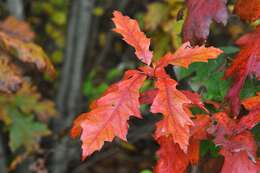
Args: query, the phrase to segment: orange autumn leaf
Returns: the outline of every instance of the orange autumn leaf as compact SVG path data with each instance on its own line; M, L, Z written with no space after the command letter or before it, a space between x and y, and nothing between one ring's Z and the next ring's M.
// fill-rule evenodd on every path
M188 158L191 164L194 165L198 164L199 160L200 152L200 141L196 139L192 138L191 137L190 143L188 149Z
M207 125L211 122L208 115L197 115L192 128L192 132L194 131L193 135L190 139L187 153L186 153L181 149L179 145L175 143L171 135L166 136L162 136L157 139L157 141L160 145L160 149L157 151L157 155L159 159L156 166L154 170L155 173L183 173L187 168L189 163L193 164L194 165L198 164L199 159L200 147L200 140L208 138L207 137L207 135L202 135L203 130L206 134L206 129Z
M236 132L240 132L245 130L247 129L251 129L258 123L260 123L260 109L259 107L256 109L252 109L254 110L250 111L248 115L242 117L239 122L236 128Z
M172 53L168 53L160 59L158 63L157 62L157 66L166 66L169 64L170 64L182 67L188 68L190 64L194 63L195 62L208 62L209 59L216 59L223 51L217 48L211 47L199 46L191 47L190 43L189 42L185 42L173 55Z
M247 110L251 110L258 107L259 109L260 105L260 92L257 92L257 96L250 97L246 99L243 100L242 103Z
M235 6L234 12L238 15L239 15L241 19L249 21L254 21L260 18L260 1L258 0L249 0L251 1L245 0L237 0Z
M198 94L194 92L187 90L182 90L182 93L185 94L186 97L192 101L191 106L195 106L199 107L199 108L207 113L209 113L209 112L201 100L201 96Z
M132 71L129 75L126 71L126 75L123 80L113 85L108 89L102 97L95 101L95 105L93 109L89 112L81 115L74 122L71 133L73 138L81 133L82 148L83 152L82 157L84 159L95 151L99 150L103 145L105 141L112 141L116 136L125 141L128 129L128 124L127 122L130 116L141 117L139 109L139 90L145 80L146 76L142 74L137 71Z
M169 137L163 136L157 140L160 145L160 149L157 151L157 155L159 158L159 159L154 169L154 173L183 173L186 169L189 163L188 157L186 155L183 151L179 146L179 145L173 142L172 136L167 136Z
M81 133L82 132L81 123L82 122L86 119L88 118L88 113L84 113L80 115L73 121L72 129L71 127L70 131L70 135L73 139L74 138L78 137Z
M208 138L209 135L208 134L207 129L211 122L210 117L207 115L203 115L197 114L195 119L193 119L194 126L191 129L191 133L190 144L188 148L188 156L190 163L194 165L198 164L199 160L200 152L200 141Z
M257 96L250 97L246 99L243 100L242 103L247 110L249 111L248 115L242 117L239 122L237 129L237 131L241 131L245 129L252 129L256 124L260 122L260 94L258 91Z
M201 140L206 139L208 137L208 133L206 129L208 128L211 122L211 120L209 116L205 114L196 114L195 119L193 119L194 126L191 129L191 134L194 139Z
M150 44L150 39L146 37L144 33L140 31L140 29L137 21L128 17L129 16L123 16L121 12L117 11L114 11L113 15L114 15L113 19L112 19L116 27L114 30L116 32L122 35L124 41L128 42L127 43L135 48L135 53L138 58L143 62L149 66L152 60L152 55L153 57L152 51L149 50Z
M156 89L151 89L146 91L142 93L141 94L139 100L141 104L149 104L153 103L153 101L156 96L158 92L158 90Z
M173 141L178 144L179 144L181 149L185 152L187 152L187 148L189 143L190 133L190 127L194 126L190 118L191 114L187 108L187 104L193 103L181 92L176 89L177 82L169 77L165 72L164 69L158 69L156 74L157 80L155 85L158 90L158 92L151 106L151 113L159 113L163 114L163 119L156 124L155 136L157 139L162 136L172 135Z
M150 66L152 59L152 53L149 49L150 41L140 30L137 21L133 20L117 11L115 11L113 21L116 26L115 31L122 35L124 40L129 44L135 48L136 56L147 65L140 67L136 70L128 70L121 81L109 87L105 92L102 97L94 101L90 107L90 111L79 116L74 122L71 132L71 136L74 137L81 135L82 147L83 152L82 157L84 159L95 151L100 150L106 141L111 141L116 137L126 141L126 135L128 131L128 121L131 115L136 117L140 117L139 108L141 104L151 104L150 112L162 114L161 120L157 122L154 137L160 146L160 148L157 153L158 161L154 169L155 173L185 173L189 164L202 166L209 165L204 163L204 159L200 160L200 144L201 140L210 139L221 149L222 159L209 162L217 165L217 167L210 165L209 167L215 172L219 172L225 158L225 162L222 169L222 173L240 173L244 172L251 173L258 173L260 166L256 153L257 146L252 133L250 130L260 121L259 96L251 97L241 102L249 113L246 115L242 114L238 114L241 107L239 97L239 93L244 84L246 77L254 74L260 80L259 49L259 41L260 26L255 32L247 34L236 42L241 48L240 52L229 69L225 72L225 78L229 77L233 78L233 84L227 97L231 102L232 110L233 114L229 111L226 104L219 104L212 101L207 102L214 105L217 113L210 113L205 107L198 94L187 91L181 91L176 88L178 83L167 74L164 68L169 64L187 68L194 62L206 62L210 59L216 59L223 51L213 47L198 46L192 47L189 42L183 44L174 54L168 53L152 66ZM215 0L211 2L206 0L187 0L188 10L188 17L185 23L184 34L186 38L190 38L192 42L205 40L209 33L209 27L212 21L225 24L227 20L227 0ZM139 95L139 90L143 84L146 78L155 82L154 88L149 85L150 88ZM211 115L193 115L189 109L191 105L195 105Z

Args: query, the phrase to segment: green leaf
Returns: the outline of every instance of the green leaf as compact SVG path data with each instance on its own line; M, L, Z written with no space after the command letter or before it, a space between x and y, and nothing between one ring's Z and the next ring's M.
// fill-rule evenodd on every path
M152 171L147 169L143 170L139 173L152 173Z
M224 69L226 62L226 61L225 57L233 54L240 50L239 49L233 46L227 46L225 47L221 47L221 48L225 53L221 55L216 59L215 60L211 60L210 59L208 63L201 63L201 62L190 64L192 65L188 68L190 69L180 68L179 71L179 76L180 80L188 77L191 76L190 83L191 88L196 91L201 87L205 87L206 90L203 90L202 95L203 99L210 100L221 101L223 100L230 85L230 80L224 80L222 79L224 74Z
M256 141L260 141L260 124L257 124L252 130L252 132L256 140Z
M14 109L10 110L10 115L12 118L12 123L10 126L10 131L9 136L10 134L10 140L9 145L12 151L16 150L20 147L25 147L27 151L29 151L33 150L38 147L38 143L41 137L50 134L50 132L45 124L38 122L33 121L33 118L29 116L25 116L21 114L21 113Z
M219 147L218 147L210 140L203 140L202 142L201 140L200 149L200 154L203 158L204 156L205 158L206 154L210 154L211 157L215 158L219 156L218 151L219 153Z
M255 93L260 91L260 82L255 79L247 79L240 94L240 98L243 99L256 95L257 94Z
M58 25L62 25L66 24L66 13L65 13L62 11L54 11L56 12L52 13L51 19L54 23Z

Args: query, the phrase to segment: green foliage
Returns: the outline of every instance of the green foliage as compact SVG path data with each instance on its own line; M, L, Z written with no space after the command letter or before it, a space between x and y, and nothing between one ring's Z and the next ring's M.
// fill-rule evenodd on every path
M200 145L200 154L203 158L204 157L208 154L213 158L215 158L219 156L219 147L218 147L210 140L203 140Z
M109 70L107 74L106 72L105 80L101 82L100 82L97 80L98 76L98 74L95 69L91 72L89 74L86 78L83 85L83 92L84 96L86 96L89 101L91 101L102 95L101 94L108 88L108 87L111 82L120 76L121 76L123 69L121 68L116 68Z
M42 137L51 133L46 124L49 118L55 116L57 113L55 109L54 104L52 101L44 99L34 86L32 84L30 76L27 76L29 71L36 70L43 72L51 78L55 78L56 72L48 57L40 46L36 45L33 41L35 35L31 30L27 22L17 20L13 17L9 17L0 23L1 28L0 31L0 40L1 44L0 59L1 70L0 81L0 120L3 125L4 132L9 136L9 146L13 155L9 158L15 159L11 161L10 169L13 169L28 156L36 151L40 148L40 141Z
M46 40L46 37L51 39L54 44L55 49L48 50L51 52L51 58L54 63L61 63L62 61L63 54L65 45L65 31L66 29L67 17L68 1L60 0L54 1L48 0L43 2L41 1L36 1L32 3L32 8L33 12L32 12L38 20L42 20L47 17L46 21L42 21L43 25L44 31L46 35L40 39L45 40ZM46 14L45 15L43 19L42 14Z
M33 120L33 117L24 115L20 112L14 108L9 111L9 115L11 116L12 120L12 122L9 127L10 131L9 133L10 139L9 145L12 151L14 151L23 146L25 147L28 152L33 151L38 148L40 137L50 134L50 132L45 124L38 122Z
M252 130L252 131L254 135L256 140L259 141L260 141L260 132L259 134L260 128L260 124L256 125Z
M152 171L147 169L143 170L139 173L152 173Z
M34 150L38 148L39 143L39 139L43 136L48 135L50 132L47 127L43 122L39 122L39 120L46 121L52 116L56 115L56 110L55 110L53 102L47 100L43 100L40 94L36 90L36 89L32 87L28 84L24 84L20 90L17 93L13 94L4 95L0 95L0 118L5 124L9 133L10 139L9 145L13 152L19 148L23 147L29 152ZM35 117L36 116L38 120Z
M148 31L151 36L156 44L153 45L154 49L154 59L157 60L168 51L178 48L182 44L181 33L182 28L184 21L181 15L179 18L178 14L184 6L184 1L180 0L164 0L166 1L150 3L147 8L147 12L139 16L139 23L145 25L144 29Z
M243 88L241 91L240 96L241 99L244 99L255 95L257 94L255 93L260 91L260 82L255 79L256 78L250 78L252 79L247 79Z
M230 85L230 81L224 80L222 79L224 74L224 70L226 66L226 57L232 55L238 51L239 51L239 49L233 46L228 46L226 47L221 47L221 48L224 52L225 53L221 55L215 60L209 60L208 64L205 67L205 64L200 62L192 64L188 69L182 68L179 69L179 80L181 80L185 78L191 78L190 81L190 86L191 86L193 90L198 91L196 90L202 89L202 95L205 100L210 100L221 101L223 100Z

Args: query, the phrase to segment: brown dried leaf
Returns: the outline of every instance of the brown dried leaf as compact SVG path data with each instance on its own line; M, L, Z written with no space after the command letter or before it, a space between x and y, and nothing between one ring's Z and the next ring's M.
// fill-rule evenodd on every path
M16 67L12 64L10 64L9 60L6 58L0 58L0 92L9 93L11 93L17 91L20 87L22 83L22 79L18 72L17 71Z
M10 16L4 20L4 21L0 23L0 30L6 33L10 36L12 36L18 39L28 42L33 40L35 36L34 31L33 33L28 23L25 23L27 22L17 20L15 17L11 16Z
M23 62L35 64L37 68L41 71L43 71L47 72L50 76L54 78L56 74L55 70L49 59L42 49L42 48L33 43L27 43L15 38L8 35L2 32L0 32L0 48L1 48L8 53Z

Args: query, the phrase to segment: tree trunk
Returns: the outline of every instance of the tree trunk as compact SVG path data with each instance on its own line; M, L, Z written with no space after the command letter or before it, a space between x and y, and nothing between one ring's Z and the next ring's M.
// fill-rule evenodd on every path
M68 26L66 46L65 53L64 65L62 69L62 73L61 77L60 86L58 90L57 101L58 110L61 114L59 118L54 121L53 128L54 132L59 134L63 130L71 126L73 119L80 113L81 109L81 99L82 72L83 66L84 57L86 54L85 50L88 44L90 27L91 25L92 11L94 4L94 0L76 0L71 2L69 20ZM69 141L68 137L64 137L60 141L56 143L53 156L51 171L53 173L65 173L67 169L68 164L71 158L70 155L71 151L68 150Z
M6 165L6 160L5 156L6 158L5 152L3 140L2 134L0 134L0 172L3 173L7 173L7 167L6 169L7 163Z
M23 0L8 0L7 2L7 6L10 13L10 15L14 16L18 19L23 20L24 18L24 13Z

